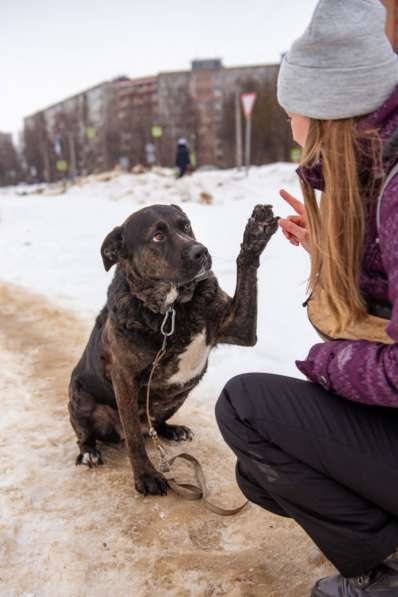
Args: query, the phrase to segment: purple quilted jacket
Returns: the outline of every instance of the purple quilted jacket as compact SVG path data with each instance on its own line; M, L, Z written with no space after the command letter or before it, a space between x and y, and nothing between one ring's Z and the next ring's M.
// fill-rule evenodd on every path
M317 383L341 396L354 401L375 405L398 407L398 175L395 175L387 187L382 200L379 234L376 225L376 210L373 208L368 219L365 237L364 255L360 280L360 287L364 294L382 302L390 301L392 305L392 318L386 331L395 342L390 345L367 341L338 340L325 342L314 345L304 361L296 361L297 368L310 380ZM378 110L362 119L359 125L379 129L385 145L389 150L385 158L385 169L390 168L398 159L398 86L391 96ZM317 172L300 172L316 189L322 186Z

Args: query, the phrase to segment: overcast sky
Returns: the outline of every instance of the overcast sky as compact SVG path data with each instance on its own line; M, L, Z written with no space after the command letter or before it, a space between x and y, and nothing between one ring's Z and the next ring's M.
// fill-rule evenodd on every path
M123 74L131 77L155 74L160 71L188 69L192 58L221 57L225 66L278 62L280 55L304 29L316 4L315 0L0 0L0 70L2 82L0 96L0 132L14 132L21 128L23 117L99 82Z

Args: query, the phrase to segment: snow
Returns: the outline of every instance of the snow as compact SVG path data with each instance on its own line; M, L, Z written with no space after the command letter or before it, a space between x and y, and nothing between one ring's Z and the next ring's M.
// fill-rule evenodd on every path
M102 240L113 227L120 224L129 214L146 205L158 203L181 203L192 222L196 237L207 246L213 258L213 268L222 287L231 294L234 290L236 267L235 263L245 224L256 203L271 203L277 215L286 215L290 209L278 195L278 190L285 187L293 194L299 194L299 187L293 164L277 164L252 169L248 178L236 170L204 172L176 181L171 170L137 175L122 175L109 182L93 182L80 187L72 187L64 195L47 195L17 196L14 188L0 192L0 250L5 257L0 264L0 278L35 290L59 304L76 310L85 318L93 318L102 305L113 272L105 273L99 253ZM290 245L279 230L263 254L259 277L259 305L258 342L255 348L221 347L211 355L210 367L204 383L210 392L217 383L217 390L232 374L252 370L260 370L296 376L301 376L294 364L295 359L303 358L316 337L301 306L306 294L306 283L309 262L305 252ZM200 192L207 192L215 199L212 205L200 204Z
M99 251L104 236L131 213L150 203L180 203L190 218L197 238L209 248L219 282L226 291L233 294L236 270L235 262L246 221L256 203L272 203L277 216L290 213L277 192L282 187L299 197L299 187L293 165L279 164L252 169L248 178L235 170L200 172L176 182L171 171L164 170L138 175L121 175L107 182L91 181L60 194L52 187L33 195L34 187L0 189L0 356L2 364L0 442L1 494L0 597L34 596L81 597L169 596L306 597L315 580L329 571L322 556L296 524L251 506L235 518L223 519L207 511L200 503L182 501L172 494L164 498L143 498L134 492L129 463L123 446L103 449L105 465L94 471L73 465L76 454L75 438L67 417L67 380L86 340L113 273L104 271ZM212 500L230 508L242 501L233 474L234 457L222 440L214 422L213 405L226 380L239 372L256 370L299 376L293 360L303 358L316 338L302 308L309 263L305 252L289 244L278 230L264 252L259 271L258 344L252 348L221 346L211 353L208 372L176 416L176 422L190 424L196 434L193 442L183 448L200 458L205 468ZM201 193L211 194L213 204L201 203ZM182 447L169 444L170 455L176 454Z

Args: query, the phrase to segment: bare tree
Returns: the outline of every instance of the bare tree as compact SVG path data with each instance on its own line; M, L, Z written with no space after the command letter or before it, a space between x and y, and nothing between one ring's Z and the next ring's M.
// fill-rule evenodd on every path
M51 181L51 169L50 154L51 150L43 113L39 112L25 121L24 132L24 157L27 168L27 172L28 180L38 182Z
M0 133L0 186L3 186L15 184L22 179L22 170L20 160L12 140L12 136L9 134Z

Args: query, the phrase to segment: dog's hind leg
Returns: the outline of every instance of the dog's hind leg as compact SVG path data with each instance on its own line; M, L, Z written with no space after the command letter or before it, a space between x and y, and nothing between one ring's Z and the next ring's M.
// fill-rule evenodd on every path
M70 421L78 439L79 453L76 460L76 465L84 464L90 467L103 464L102 456L96 445L96 438L100 439L99 426L95 414L98 406L93 396L79 387L79 384L72 381L69 388L69 394L70 398L68 406L70 417Z
M153 397L153 407L155 414L154 426L159 436L170 441L179 441L192 440L194 435L191 429L186 426L171 424L167 422L179 409L185 401L189 393L190 392L185 392L174 400L172 406L163 408L164 398Z
M92 419L96 437L104 442L117 443L123 439L123 431L118 411L110 406L98 404L95 408L92 415Z
M159 436L167 440L174 441L183 441L187 440L191 441L194 435L191 429L186 426L182 425L175 425L164 422L155 427L157 432Z

